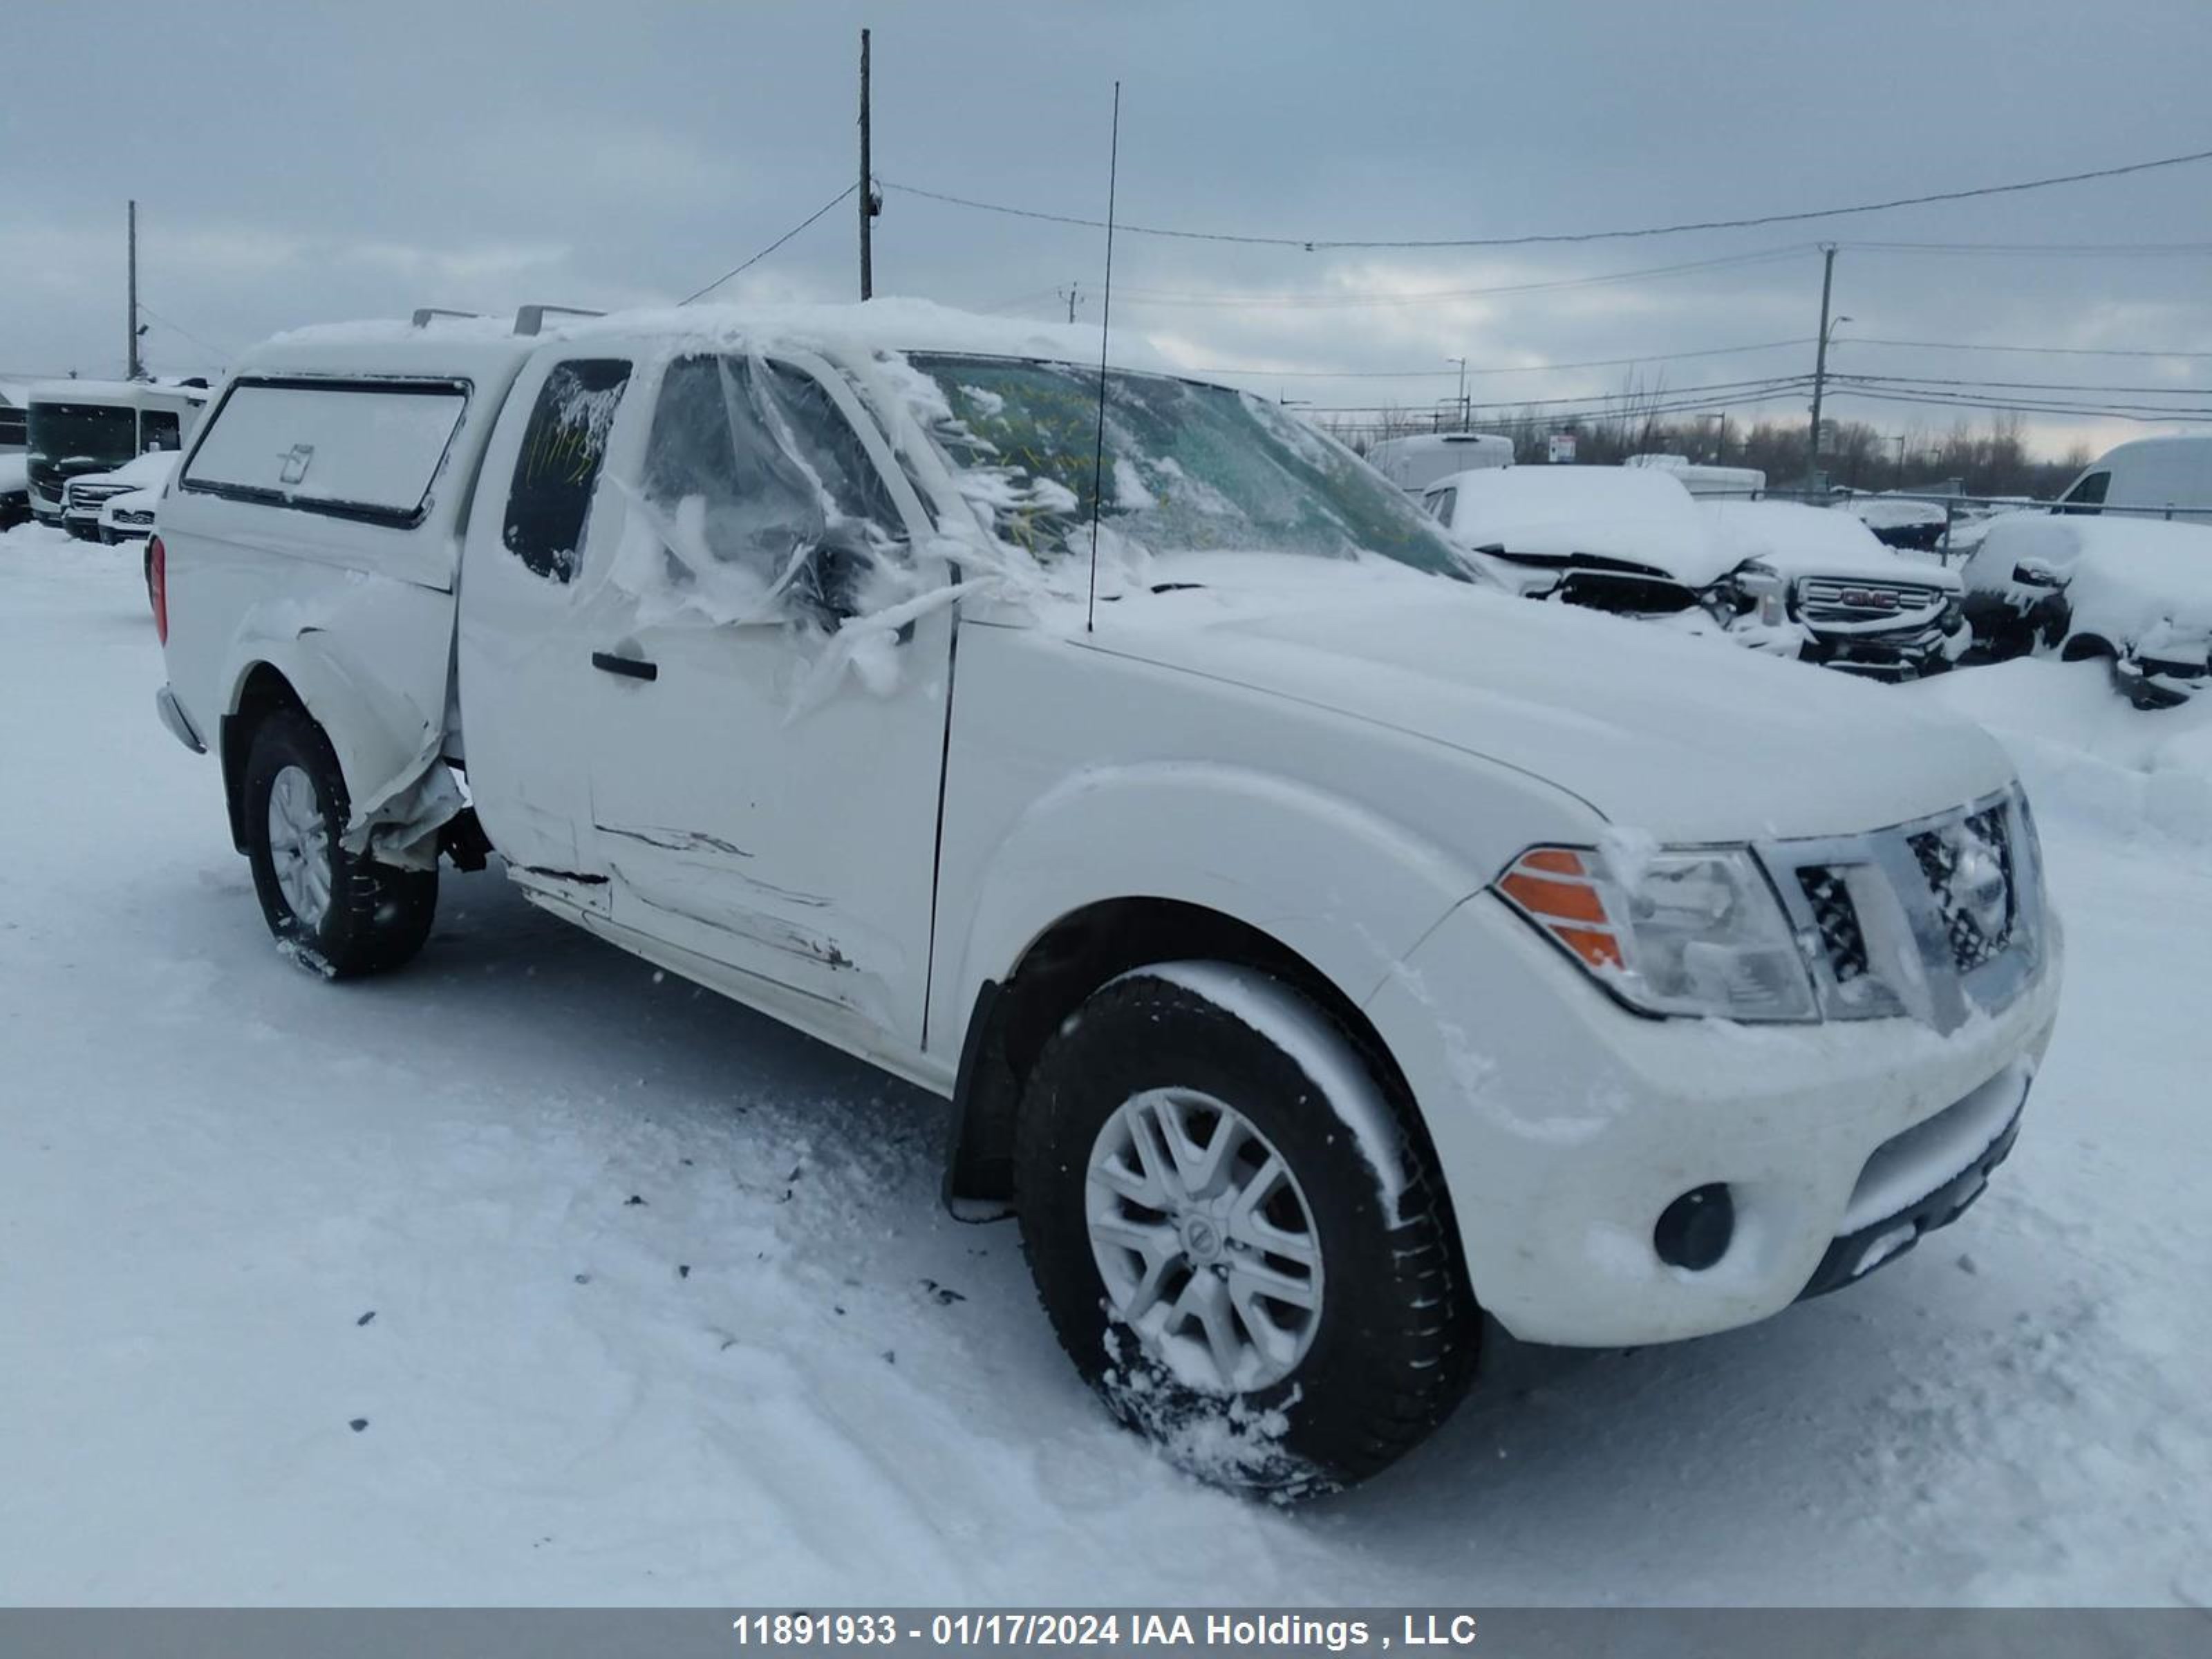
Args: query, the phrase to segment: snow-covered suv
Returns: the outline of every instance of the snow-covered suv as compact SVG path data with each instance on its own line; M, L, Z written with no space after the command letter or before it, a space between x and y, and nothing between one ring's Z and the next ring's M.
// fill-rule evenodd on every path
M1115 1412L1217 1480L1290 1494L1360 1479L1424 1438L1468 1382L1483 1310L1533 1341L1644 1344L1741 1326L1865 1273L1964 1208L2008 1149L2055 1013L2061 953L2027 810L2006 757L1985 735L1863 684L1494 592L1398 490L1271 403L1137 367L1101 374L1097 337L881 301L855 308L644 313L586 320L358 325L278 338L234 371L163 501L154 556L168 728L218 757L232 831L284 951L333 978L396 966L425 941L441 851L468 865L493 849L531 900L652 961L774 1014L951 1098L950 1195L969 1215L1012 1210L1060 1340Z

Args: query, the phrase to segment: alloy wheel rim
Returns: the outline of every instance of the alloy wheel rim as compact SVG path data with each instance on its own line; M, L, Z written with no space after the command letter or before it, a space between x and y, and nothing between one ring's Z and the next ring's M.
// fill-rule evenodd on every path
M1308 1353L1320 1326L1323 1291L1322 1259L1312 1211L1285 1159L1247 1117L1216 1097L1195 1090L1169 1088L1142 1091L1125 1102L1103 1125L1091 1152L1085 1182L1086 1223L1092 1251L1114 1317L1133 1330L1149 1354L1187 1382L1223 1394L1265 1389L1293 1374Z
M301 926L310 931L319 929L329 908L331 889L331 848L326 823L312 781L301 767L288 764L272 781L268 805L269 848L276 882L288 908Z

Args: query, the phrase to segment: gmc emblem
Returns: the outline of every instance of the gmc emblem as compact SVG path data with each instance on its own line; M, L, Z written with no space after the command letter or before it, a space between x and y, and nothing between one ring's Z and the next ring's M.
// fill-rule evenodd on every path
M1898 593L1887 590L1846 589L1842 595L1843 603L1854 608L1890 611L1898 610L1899 602Z

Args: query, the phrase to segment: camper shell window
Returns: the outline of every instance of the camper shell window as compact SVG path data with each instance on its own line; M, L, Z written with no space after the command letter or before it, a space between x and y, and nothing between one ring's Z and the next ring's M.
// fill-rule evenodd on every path
M252 379L234 382L211 417L179 482L177 489L402 528L419 524L428 513L432 487L466 409L471 385L465 380Z

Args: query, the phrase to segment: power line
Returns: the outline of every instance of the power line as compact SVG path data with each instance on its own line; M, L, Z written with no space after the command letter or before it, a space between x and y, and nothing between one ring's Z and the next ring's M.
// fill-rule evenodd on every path
M2212 398L2212 389L2201 386L2159 386L2039 382L1850 373L1847 377L1861 383L1936 388L1955 387L2166 397Z
M1576 277L1555 278L1474 287L1407 291L1341 292L1315 290L1250 294L1176 293L1139 288L1124 290L1141 303L1260 309L1319 308L1425 304L1442 301L1577 288L1684 272L1765 263L1797 257L1814 250L1809 243L1734 255Z
M2197 257L2212 256L2212 242L2153 243L2031 242L2021 243L1854 240L1841 245L1850 252L2014 255L2032 254L2099 256L2169 256Z
M2182 409L2152 408L2052 401L2034 398L1973 397L1959 393L1875 389L1850 385L1837 385L1833 394L1873 401L1977 410L2002 410L2027 414L2120 420L2142 423L2212 422L2212 409L2200 412Z
M855 193L860 187L857 179L796 226L722 276L679 301L679 305L689 305L771 254Z
M1589 407L1629 404L1642 405L1692 401L1709 404L1754 401L1774 396L1793 395L1809 384L1809 374L1686 386L1671 392L1662 388L1607 394L1580 394L1570 397L1506 399L1470 404L1471 409L1502 410L1547 408L1566 405ZM1300 405L1321 412L1401 411L1406 406L1394 404Z
M2212 359L2212 351L2198 350L2103 348L2076 348L1881 338L1853 334L1845 337L1845 343L1855 347L1869 345L1924 349L2007 353L2034 355L2105 356L2144 358Z
M1998 185L1924 193L1840 207L1713 219L1656 226L1572 233L1527 234L1505 237L1358 239L1249 234L1133 225L1118 227L1124 233L1178 240L1297 248L1308 252L1343 249L1402 249L1507 246L1622 240L1807 222L2008 194L2118 177L2211 160L2212 149L2106 167ZM1103 228L1102 221L1008 205L884 181L884 187L920 198L1001 215L1091 228Z
M1647 354L1637 356L1556 363L1466 368L1466 377L1560 372L1586 368L1620 367L1799 347L1810 343L1810 337L1668 353ZM1194 374L1214 374L1270 379L1401 379L1457 378L1461 369L1361 370L1285 370L1235 368L1202 368L1187 371Z
M139 311L204 349L214 354L219 359L226 359L236 354L230 349L215 345L157 313L141 300L138 305Z

